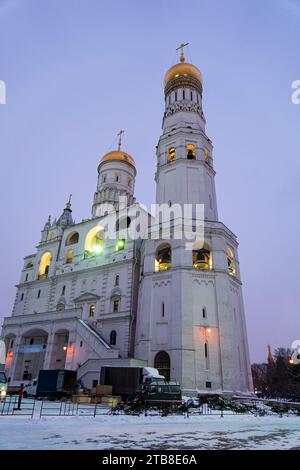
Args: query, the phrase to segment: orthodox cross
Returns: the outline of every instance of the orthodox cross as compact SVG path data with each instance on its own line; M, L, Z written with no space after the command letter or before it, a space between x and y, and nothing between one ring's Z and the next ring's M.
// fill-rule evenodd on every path
M184 62L185 60L184 51L184 47L188 46L190 44L188 43L181 43L176 49L177 52L180 48L181 49L180 60L180 62Z
M120 151L122 142L122 135L125 131L124 130L120 130L117 135L119 137L118 142L118 151Z

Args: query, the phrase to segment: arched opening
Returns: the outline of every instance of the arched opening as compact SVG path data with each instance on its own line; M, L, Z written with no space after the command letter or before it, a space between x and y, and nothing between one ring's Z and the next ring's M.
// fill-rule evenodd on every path
M212 261L211 252L209 247L205 242L202 247L197 249L192 250L192 257L193 267L197 269L203 269L205 270L212 269Z
M49 271L50 266L52 258L52 254L49 252L45 252L42 256L39 266L38 279L44 279L48 277Z
M6 353L5 368L4 370L8 378L11 378L10 374L10 370L15 352L14 351L14 346L16 342L16 335L12 334L7 334L9 335L5 336L4 341L6 349Z
M123 217L119 218L116 222L116 232L119 232L121 230L128 229L131 223L131 219L128 215L127 217Z
M101 255L103 253L105 240L104 239L104 229L101 227L97 226L97 227L92 228L88 233L85 240L85 249L84 256L85 258L89 258Z
M116 345L116 342L117 334L115 330L112 330L110 334L110 345Z
M68 351L69 345L69 331L65 329L62 329L55 332L53 340L50 363L50 369L63 369L65 368Z
M44 361L48 338L48 333L41 329L32 329L22 335L17 353L14 380L30 380L38 376L39 370L43 369Z
M160 352L156 354L154 361L154 367L159 370L159 374L164 376L166 380L170 380L170 357L168 353L164 351L160 351Z
M155 271L163 271L171 268L172 266L172 250L170 244L166 243L164 243L158 247L155 262Z
M170 147L168 150L167 161L170 162L175 160L175 149L174 147Z
M67 252L66 260L66 264L71 264L73 261L74 253L72 249L69 249Z
M95 306L93 303L91 306L90 304L89 311L89 318L94 318L95 314Z
M229 248L227 248L227 256L228 272L230 275L235 276L236 274L235 262L234 257L233 251Z
M196 149L194 145L192 144L188 144L186 148L186 151L187 159L195 159L196 157Z
M70 245L77 244L79 240L79 233L77 232L72 232L67 236L65 244L66 246Z

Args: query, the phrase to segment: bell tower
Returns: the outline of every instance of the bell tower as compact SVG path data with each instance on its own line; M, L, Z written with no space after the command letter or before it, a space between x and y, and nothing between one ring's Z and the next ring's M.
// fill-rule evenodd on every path
M174 232L164 235L160 218L157 223L157 238L143 240L141 247L141 276L136 327L135 358L149 361L148 365L156 368L166 377L178 380L185 390L252 391L252 383L238 254L237 236L218 219L212 142L205 133L205 119L202 107L203 80L200 70L192 64L185 61L184 50L185 44L181 44L180 62L168 69L164 79L165 108L162 125L162 132L157 146L156 193L156 204L168 204L171 213L174 204L195 206L201 204L205 211L200 216L197 210L192 215L193 222L204 224L203 239L186 246L186 232L182 237L175 235L175 229L182 226L180 219L173 216ZM192 231L199 232L192 223Z
M212 144L205 132L205 119L202 108L202 76L200 70L195 66L186 62L183 49L188 44L181 44L178 49L181 49L180 62L171 67L165 74L164 81L165 109L162 126L162 134L157 145L157 164L156 181L157 185L156 198L157 204L165 203L172 204L176 203L185 204L204 204L204 218L210 220L217 220L218 218L214 178L215 174L212 155Z

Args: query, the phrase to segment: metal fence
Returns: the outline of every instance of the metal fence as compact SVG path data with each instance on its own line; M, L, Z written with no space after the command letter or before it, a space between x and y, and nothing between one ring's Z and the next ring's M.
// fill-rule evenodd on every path
M0 401L0 416L6 415L24 416L28 416L33 417L35 411L36 401L35 399L30 399L19 401L19 396L9 395L4 400Z
M92 404L75 403L68 401L59 403L43 400L41 403L39 414L40 417L53 416L94 416L106 414L109 412L109 409L98 403Z
M7 396L5 400L0 401L0 417L11 415L18 416L41 417L86 416L94 417L107 414L134 414L128 406L121 405L114 410L100 403L74 403L71 401L63 401L57 402L44 399L43 400L24 398L20 401L18 396ZM187 416L200 415L212 415L222 417L228 415L235 415L240 414L238 411L226 409L218 409L212 408L207 404L201 404L199 407L191 408L187 411L180 409L167 412L166 414L180 413ZM151 415L151 412L164 414L164 410L149 410L140 410L137 414L144 414Z

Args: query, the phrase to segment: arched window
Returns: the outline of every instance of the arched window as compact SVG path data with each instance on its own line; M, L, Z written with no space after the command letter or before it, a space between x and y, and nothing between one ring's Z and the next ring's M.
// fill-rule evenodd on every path
M119 232L121 230L128 229L131 223L131 219L128 215L127 217L123 217L119 218L116 222L116 232Z
M159 374L164 376L166 380L170 380L170 357L168 353L164 351L160 351L160 352L156 354L154 361L154 367L159 370Z
M195 159L196 155L196 149L194 145L192 144L188 144L186 148L186 151L187 159Z
M206 368L208 371L209 367L209 346L207 340L204 344L204 348L205 362Z
M116 342L117 334L115 330L112 330L110 334L110 345L116 345Z
M77 244L79 240L79 233L77 232L72 232L67 236L65 244L66 246L70 245Z
M65 295L66 286L64 285L62 288L62 290L61 295Z
M90 318L94 318L95 312L95 305L90 305L89 312L89 316Z
M39 267L38 278L41 279L47 278L49 271L50 266L52 258L52 254L49 252L45 252L47 253L44 253L41 259Z
M227 257L228 269L228 273L233 276L237 275L236 274L235 263L233 251L229 248L227 248Z
M158 247L155 262L155 271L163 271L171 268L172 266L172 251L171 247L168 243L164 243Z
M85 251L84 256L85 258L89 258L101 255L103 253L105 240L104 242L104 231L102 227L98 226L97 226L93 228L88 232L88 233L85 240Z
M209 153L207 149L205 149L204 152L204 157L206 162L210 161L209 160Z
M116 298L112 299L112 307L113 313L118 313L119 311L120 300L119 298Z
M69 249L67 253L66 262L68 264L72 263L73 261L73 259L74 253L72 249Z
M198 249L194 249L192 252L192 257L193 267L197 269L211 269L212 267L212 261L211 254L209 246L205 243L204 243L202 247Z
M174 160L175 158L175 149L174 147L170 147L168 150L168 153L167 158L168 162L170 162Z
M120 277L118 273L115 277L115 286L119 286L119 279Z

